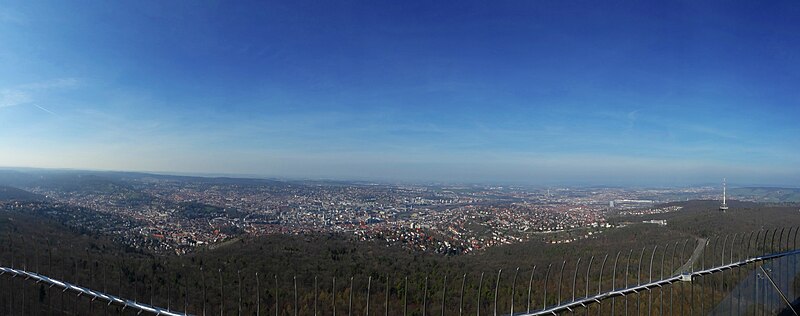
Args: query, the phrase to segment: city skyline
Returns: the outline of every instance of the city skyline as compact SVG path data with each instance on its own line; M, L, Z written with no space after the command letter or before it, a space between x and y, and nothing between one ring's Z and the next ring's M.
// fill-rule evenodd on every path
M0 7L0 114L0 166L242 175L272 177L407 181L675 185L718 182L723 177L742 183L796 186L800 183L800 133L797 83L799 39L795 34L800 8L793 2L712 4L687 2L603 4L581 2L392 4L388 2L334 4L330 3L76 3L10 1Z

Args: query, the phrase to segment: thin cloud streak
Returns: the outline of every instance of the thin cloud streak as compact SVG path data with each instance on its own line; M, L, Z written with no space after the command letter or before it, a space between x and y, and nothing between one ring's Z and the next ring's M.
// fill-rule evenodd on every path
M58 114L37 104L32 104L36 107L43 111L52 115L58 115Z
M79 85L80 81L75 78L62 78L57 79L18 85L13 87L0 90L0 108L16 106L28 104L34 101L38 95L47 93L52 90L56 90L73 88ZM44 111L51 112L49 110Z
M20 90L10 89L5 89L0 91L0 108L6 107L10 107L25 104L32 101L32 99L29 94L25 92Z

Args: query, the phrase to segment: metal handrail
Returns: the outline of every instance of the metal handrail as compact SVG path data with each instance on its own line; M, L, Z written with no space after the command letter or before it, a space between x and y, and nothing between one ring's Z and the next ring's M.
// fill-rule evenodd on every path
M542 309L534 311L530 310L531 306L530 295L530 284L529 289L528 310L520 313L514 313L513 302L510 315L519 316L528 316L557 314L563 312L574 311L579 308L586 308L593 304L598 304L607 299L612 299L612 309L614 308L613 299L617 297L624 297L632 294L636 294L680 282L692 282L695 278L722 272L755 263L800 254L800 249L751 257L731 263L689 272L688 267L694 267L694 261L690 260L683 266L684 272L665 278L656 281L652 281L652 262L657 248L654 248L650 261L650 270L647 283L635 283L622 289L617 289L613 281L616 281L617 259L614 263L614 276L612 280L612 289L601 293L603 267L601 267L600 276L601 277L596 295L579 298L574 297L577 277L578 263L573 278L573 286L572 297L564 300L553 306L541 306ZM84 295L93 301L98 300L106 302L110 305L114 304L126 308L131 308L140 312L146 312L158 315L187 315L187 314L151 305L137 302L76 285L33 272L14 268L0 267L0 276L8 274L14 277L19 277L39 283L49 284L50 288L55 287L62 289L62 292L70 291L75 293L79 296ZM498 273L497 285L495 285L494 305L493 312L497 314L497 299L499 295L501 269ZM544 298L541 305L547 304L547 288L550 271L549 265L545 275ZM588 276L591 269L591 258L587 270L587 287L585 292L588 296L589 290ZM562 265L560 278L563 278L563 272L566 261ZM483 281L482 276L478 285L481 290ZM677 241L673 250L673 261L674 259L674 252L678 245ZM427 281L425 288L425 298L427 298ZM443 305L447 294L443 293ZM408 298L404 295L404 305L408 306L405 301ZM516 285L516 272L513 280ZM461 303L463 304L463 285ZM478 301L480 302L480 289L478 295ZM733 260L733 251L731 251L731 260ZM369 282L367 292L369 296ZM638 268L637 275L641 273ZM666 248L662 256L667 252ZM627 267L626 269L626 281L627 279ZM533 271L530 278L533 279ZM748 249L750 239L748 238ZM723 249L723 260L725 254ZM512 288L512 299L514 294ZM644 255L644 250L640 256ZM423 303L423 308L427 304Z
M517 314L517 316L555 315L561 312L572 311L578 308L584 308L595 303L599 303L603 300L616 297L625 296L656 288L658 288L678 282L691 282L695 277L700 276L708 275L743 266L761 261L770 260L782 257L800 254L800 249L785 252L769 254L750 258L736 262L689 273L684 273L660 280L623 289L611 291L550 307L534 312Z
M130 308L144 312L149 312L157 315L178 316L188 314L175 312L163 308L141 303L96 291L91 289L55 279L36 273L23 270L5 267L0 267L0 275L9 274L15 277L23 277L27 280L35 280L36 283L42 283L49 284L51 288L56 287L62 289L62 291L69 291L76 292L78 296L85 295L92 298L92 300L101 300L107 302L108 305L115 304L122 306L125 308Z

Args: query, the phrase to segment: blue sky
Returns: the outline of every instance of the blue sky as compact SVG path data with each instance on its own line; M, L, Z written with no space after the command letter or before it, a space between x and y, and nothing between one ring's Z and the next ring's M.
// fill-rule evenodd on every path
M796 1L754 2L716 1L657 2L643 1L438 1L288 1L284 2L178 1L11 1L0 3L0 166L244 174L278 177L475 182L633 184L672 184L715 183L725 175L734 183L800 186L800 5Z

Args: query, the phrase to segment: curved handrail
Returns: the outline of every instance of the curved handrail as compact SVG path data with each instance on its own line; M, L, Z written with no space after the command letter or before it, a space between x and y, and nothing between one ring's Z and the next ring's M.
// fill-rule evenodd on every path
M555 315L561 312L572 311L577 308L582 308L595 303L599 303L603 300L637 293L655 288L658 288L678 282L691 282L695 277L707 275L762 261L775 259L782 257L800 254L800 249L790 251L763 255L746 259L736 262L689 273L685 273L677 275L664 279L619 290L614 290L562 304L550 307L535 312L518 314L514 316Z
M0 267L0 275L9 274L15 277L23 277L27 280L33 279L38 283L43 283L48 284L52 287L57 287L65 291L71 291L81 295L92 297L92 300L98 299L106 302L109 304L116 304L128 308L132 308L140 311L153 313L157 315L178 316L188 314L179 313L162 308L130 300L107 294L84 287L55 279L36 273L23 270L5 267Z

